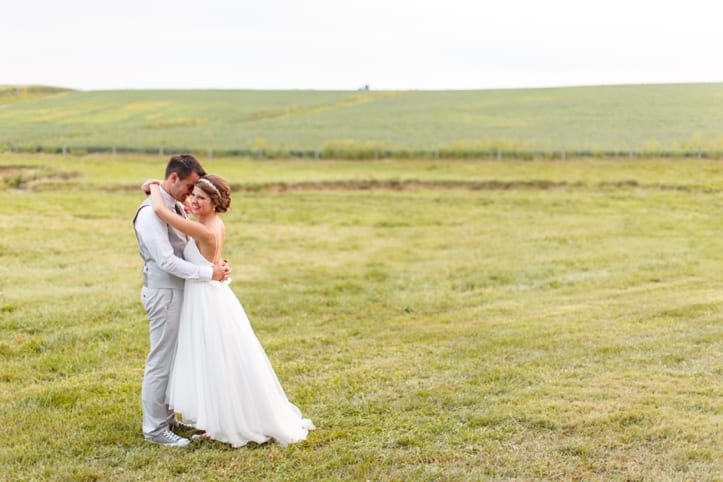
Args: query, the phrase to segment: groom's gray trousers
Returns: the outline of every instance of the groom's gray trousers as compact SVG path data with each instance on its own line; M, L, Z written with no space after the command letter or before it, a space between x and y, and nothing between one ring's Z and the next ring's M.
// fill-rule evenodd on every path
M174 419L174 412L164 403L170 373L175 358L181 309L183 297L183 289L163 288L151 288L143 286L141 294L141 301L148 315L150 338L150 349L146 363L142 389L143 419L143 433L146 438L152 438L169 427L169 423Z
M187 236L169 226L158 218L152 209L147 209L150 205L150 197L139 208L133 221L139 247L139 253L144 262L143 271L143 288L141 294L141 300L149 318L150 346L142 388L143 420L143 431L146 438L153 439L169 426L169 422L174 420L174 413L166 406L166 392L170 373L175 357L184 284L185 279L211 280L214 270L207 266L199 266L182 259L184 248L188 241ZM181 208L169 194L162 193L169 209Z

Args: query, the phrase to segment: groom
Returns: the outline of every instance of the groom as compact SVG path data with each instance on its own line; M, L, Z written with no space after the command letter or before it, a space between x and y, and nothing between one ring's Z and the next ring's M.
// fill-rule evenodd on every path
M141 300L148 316L150 336L150 350L146 362L142 388L143 432L146 440L166 446L186 446L191 441L170 431L182 425L176 420L174 412L165 404L166 389L176 350L180 314L183 297L185 279L222 280L227 279L230 269L226 261L218 262L212 267L199 266L183 260L183 251L188 239L186 235L166 224L156 216L148 198L140 206L133 220L141 258L144 262ZM182 203L193 190L195 183L206 174L198 160L190 154L181 154L172 156L166 168L165 179L161 185L161 192L167 206L181 216L185 216Z

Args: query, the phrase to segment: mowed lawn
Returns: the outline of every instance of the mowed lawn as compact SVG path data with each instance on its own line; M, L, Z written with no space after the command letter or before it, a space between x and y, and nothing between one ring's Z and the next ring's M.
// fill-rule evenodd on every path
M140 390L149 332L139 298L141 264L130 222L142 196L137 187L148 176L161 176L166 157L10 156L0 156L0 416L4 437L0 444L1 478L8 480L491 480L722 480L723 235L721 228L723 164L715 160L420 161L334 162L214 159L204 163L208 171L225 175L236 189L226 219L228 238L225 253L233 265L232 287L244 305L288 395L318 427L305 442L285 448L272 444L233 449L219 443L197 441L182 450L149 444L141 436Z

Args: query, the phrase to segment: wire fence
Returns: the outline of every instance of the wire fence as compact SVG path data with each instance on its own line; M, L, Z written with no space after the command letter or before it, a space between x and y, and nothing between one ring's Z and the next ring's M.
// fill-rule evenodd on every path
M220 149L211 147L203 149L180 146L137 147L92 145L83 146L22 145L7 144L0 151L11 153L40 153L70 155L103 154L117 155L126 154L136 154L165 156L173 153L186 152L207 158L220 157L237 157L261 159L282 159L286 158L359 160L376 159L506 159L553 159L564 160L570 158L680 158L723 159L723 148L669 149L636 149L614 150L590 149L531 149L509 148L478 149L474 148L444 147L433 149L385 149L374 147L355 146L349 147L327 146L317 149L285 149L265 148L261 149L245 148Z

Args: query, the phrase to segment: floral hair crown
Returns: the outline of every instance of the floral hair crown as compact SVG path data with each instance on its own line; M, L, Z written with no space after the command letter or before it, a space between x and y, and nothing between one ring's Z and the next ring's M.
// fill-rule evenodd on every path
M219 196L221 195L219 190L218 189L212 182L205 178L202 178L198 181L204 183L211 187Z

